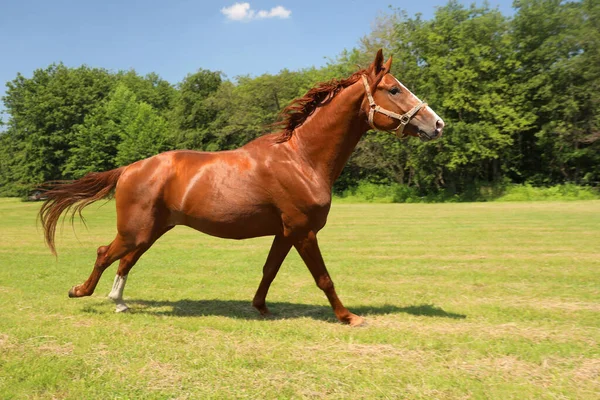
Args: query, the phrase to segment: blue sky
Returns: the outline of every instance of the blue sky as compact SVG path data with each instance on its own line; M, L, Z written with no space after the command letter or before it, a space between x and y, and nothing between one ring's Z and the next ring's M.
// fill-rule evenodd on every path
M178 83L185 75L201 68L222 71L228 78L248 74L255 76L265 73L276 73L285 67L292 70L313 66L321 66L344 50L355 47L361 37L369 33L373 22L379 14L389 12L389 6L406 10L410 16L420 13L426 18L431 18L436 7L445 5L448 0L415 0L411 1L365 0L243 0L216 1L182 0L157 1L153 0L17 0L0 0L0 97L4 94L6 82L14 79L19 71L28 78L36 68L43 68L54 62L60 62L73 67L84 64L116 71L134 69L142 75L153 71L172 83ZM512 13L512 0L488 0L489 5L499 8L506 16ZM466 4L473 1L458 0Z

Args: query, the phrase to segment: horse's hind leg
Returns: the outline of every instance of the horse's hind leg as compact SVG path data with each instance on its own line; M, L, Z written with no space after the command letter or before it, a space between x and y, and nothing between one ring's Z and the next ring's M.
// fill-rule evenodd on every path
M69 297L77 297L90 296L94 291L101 276L105 269L118 259L122 257L129 252L135 247L135 242L126 238L119 234L117 236L110 245L99 247L97 251L97 258L90 276L83 284L72 287L69 291Z
M151 246L158 238L168 231L173 228L173 226L169 226L155 233L149 242L140 245L134 250L122 257L120 261L111 292L109 293L108 297L116 303L116 312L123 312L128 310L128 307L123 300L123 293L129 272L139 259Z
M141 256L150 246L140 246L120 259L119 267L114 281L112 289L108 296L112 300L116 303L116 312L123 312L128 310L128 306L123 302L123 292L129 271Z
M121 176L115 191L115 198L117 218L117 235L114 241L108 246L101 246L98 250L98 256L91 274L87 281L80 285L73 287L69 292L69 297L77 297L88 296L93 293L104 270L114 262L137 249L141 249L141 253L137 257L133 256L125 261L125 268L129 264L133 265L145 250L164 232L169 213L162 202L161 193L165 179L158 179L159 174L156 158L151 158L134 164L126 169Z

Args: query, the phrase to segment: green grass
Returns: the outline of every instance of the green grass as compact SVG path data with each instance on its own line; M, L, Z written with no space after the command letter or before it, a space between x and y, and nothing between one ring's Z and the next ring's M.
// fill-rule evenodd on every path
M323 398L340 399L385 398L598 399L600 388L600 201L431 204L334 204L326 228L319 234L321 247L340 296L349 309L365 317L369 325L356 329L336 323L327 301L296 254L290 253L266 300L276 317L264 321L250 305L270 243L269 237L237 242L212 238L181 226L160 240L132 270L124 293L132 312L115 315L114 305L105 298L112 284L116 266L109 267L92 298L67 299L67 290L89 276L97 247L108 243L115 234L114 204L94 205L86 210L88 229L77 223L75 236L69 224L58 232L58 261L44 248L41 230L34 221L39 205L0 198L0 399L90 399Z

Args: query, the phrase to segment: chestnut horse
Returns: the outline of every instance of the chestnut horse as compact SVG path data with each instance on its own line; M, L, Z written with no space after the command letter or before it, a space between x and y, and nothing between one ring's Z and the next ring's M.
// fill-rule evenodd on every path
M318 287L323 290L339 320L353 326L362 324L363 319L345 308L337 295L318 246L317 234L325 225L331 204L333 185L361 137L371 128L430 140L441 136L444 124L440 117L389 73L392 59L384 63L380 49L372 64L345 79L318 84L303 97L292 102L282 113L279 131L262 136L235 150L218 152L170 151L106 172L89 174L79 180L62 182L44 194L48 197L40 211L46 242L55 255L54 234L61 213L71 210L73 215L94 201L107 197L114 191L117 214L117 235L109 245L98 247L96 262L87 281L70 289L69 297L89 296L93 293L104 270L116 260L120 261L112 290L108 296L116 302L117 311L126 311L127 307L123 300L123 291L129 271L155 241L176 225L186 225L204 233L222 238L241 239L263 236L275 236L263 269L263 277L251 304L263 315L270 314L265 301L270 286L291 247L295 247L310 271Z

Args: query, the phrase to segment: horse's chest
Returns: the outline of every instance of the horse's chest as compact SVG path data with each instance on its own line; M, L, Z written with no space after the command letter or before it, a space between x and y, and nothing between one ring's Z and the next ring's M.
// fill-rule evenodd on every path
M331 201L330 197L324 198L319 201L297 201L284 209L282 213L282 220L284 228L284 232L285 236L290 236L296 234L303 234L310 231L317 232L325 226L330 208Z

